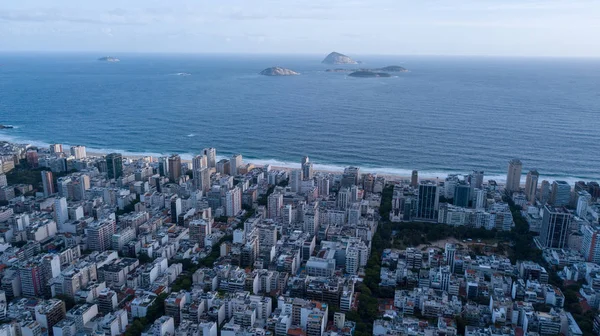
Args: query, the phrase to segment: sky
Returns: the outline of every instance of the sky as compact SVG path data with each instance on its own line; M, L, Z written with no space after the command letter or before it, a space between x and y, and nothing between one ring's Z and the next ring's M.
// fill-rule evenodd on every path
M600 57L600 0L303 0L20 0L0 0L0 51L73 51L109 53L128 52L308 54L323 54L334 50L347 54L370 55L460 55L572 57Z

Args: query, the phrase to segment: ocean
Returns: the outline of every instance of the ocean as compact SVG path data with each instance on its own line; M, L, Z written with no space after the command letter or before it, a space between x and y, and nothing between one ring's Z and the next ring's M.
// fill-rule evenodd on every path
M544 179L600 180L599 130L600 126L600 59L509 58L418 56L358 56L366 69L398 64L410 70L387 78L353 78L344 73L324 72L329 68L343 67L320 64L324 55L241 55L115 54L121 61L117 63L101 62L95 54L0 53L0 124L15 125L15 129L0 130L0 140L46 145L50 143L85 144L89 151L157 155L175 153L190 157L205 147L216 147L219 157L241 153L246 161L292 167L298 166L302 156L308 155L318 169L339 169L352 164L366 171L407 176L415 168L425 177L484 170L487 178L504 181L508 162L512 158L522 159L524 174L535 167ZM261 70L277 65L301 72L300 76L270 77L258 75Z

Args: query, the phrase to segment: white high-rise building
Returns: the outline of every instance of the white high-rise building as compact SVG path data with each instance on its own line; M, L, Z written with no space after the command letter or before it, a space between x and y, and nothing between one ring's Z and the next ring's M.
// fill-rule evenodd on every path
M69 192L69 186L71 182L71 178L69 177L62 177L57 179L57 189L59 196L68 198L70 197Z
M326 178L322 176L319 176L317 179L317 184L319 196L324 197L330 196L329 195L329 179Z
M346 252L346 256L345 265L346 273L354 275L358 273L359 265L359 254L357 249L353 248L349 248Z
M232 217L237 215L241 210L241 190L237 186L232 189L226 192L225 197L225 206L226 216Z
M317 207L315 203L315 206L309 207L305 213L304 214L304 228L305 232L312 236L316 235L319 229L319 210L318 205Z
M481 189L475 189L476 202L475 203L475 208L479 210L479 209L483 209L485 207L486 195L486 191Z
M193 158L192 163L192 169L194 172L207 167L207 156L205 155L197 155Z
M199 323L198 328L200 332L198 336L217 336L217 324L214 322L203 322Z
M51 144L49 147L50 152L53 154L59 154L63 152L63 148L62 144Z
M86 229L88 237L88 248L93 251L97 251L102 252L111 248L112 244L112 236L116 231L116 225L115 220L111 219L104 219L104 220L90 224Z
M268 196L267 213L267 218L272 219L280 218L282 213L283 203L283 194L282 194L278 192L275 192Z
M444 182L444 197L447 199L454 199L455 189L460 180L459 179L458 175L454 174L449 174L451 175L448 175Z
M84 146L72 146L70 149L71 155L75 157L75 159L79 159L86 158L86 147Z
M587 262L592 262L597 264L600 263L600 227L596 225L584 225L581 229L583 235L581 251Z
M506 190L510 192L519 191L520 187L520 183L522 167L522 162L517 159L512 159L509 163L506 184Z
M216 168L216 149L214 148L205 148L204 150L203 148L203 153L207 158L207 162L208 168Z
M343 188L338 192L337 197L337 206L339 209L346 210L348 207L350 203L351 198L350 191L348 188Z
M589 205L591 201L592 197L590 193L586 191L579 191L577 194L577 198L576 213L578 217L583 218L587 215Z
M65 197L55 198L54 207L56 221L60 230L62 231L62 225L68 221L69 220L67 199Z
M239 171L238 171L240 167L241 167L243 162L241 154L235 154L237 155L233 155L230 161L230 175L234 176L238 175Z
M292 170L290 173L290 179L289 183L292 192L300 193L301 191L302 171L300 170Z
M313 178L313 165L309 160L308 156L305 156L302 160L301 165L302 175L302 179L305 180L309 180Z
M528 172L526 180L525 191L526 196L528 201L534 203L535 203L536 197L539 174L536 170L532 170Z

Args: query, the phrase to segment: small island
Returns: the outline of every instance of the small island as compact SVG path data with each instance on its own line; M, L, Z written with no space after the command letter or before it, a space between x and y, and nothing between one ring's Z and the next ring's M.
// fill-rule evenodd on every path
M353 77L364 78L368 78L387 77L391 77L391 75L387 73L382 72L364 71L356 71L351 73L347 76Z
M10 125L4 125L0 124L0 129L13 129L14 127Z
M264 70L259 73L260 75L271 76L288 76L299 75L299 73L294 71L290 69L279 67L272 67Z
M400 66L391 65L393 66L387 66L382 68L376 69L377 71L390 72L405 72L409 71L405 68Z
M114 57L108 56L104 56L106 57L102 57L98 59L99 61L110 62L118 62L121 60L119 59Z
M321 62L324 64L359 64L359 63L348 56L337 52L332 52Z

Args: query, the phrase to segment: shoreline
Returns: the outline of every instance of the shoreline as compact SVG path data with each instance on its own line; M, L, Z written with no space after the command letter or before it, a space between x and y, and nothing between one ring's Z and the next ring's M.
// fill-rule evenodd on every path
M373 173L374 175L384 177L388 180L400 181L403 180L410 180L412 176L399 175L393 174L389 174ZM151 162L156 162L155 157L150 155L134 154L133 155L127 154L123 154L123 158L134 160L138 160L150 157L152 158ZM330 174L343 174L343 169L339 170L333 169L313 169L314 173L315 172ZM271 170L286 171L291 171L296 169L300 169L300 167L297 168L281 166L271 165ZM86 152L87 156L92 157L103 157L108 153L102 153L95 151L90 152ZM251 159L247 161L243 159L243 163L248 164L252 164L256 167L264 167L265 164L254 162ZM434 180L439 179L438 177L423 177L419 180ZM193 160L181 158L181 162L191 164ZM369 173L368 171L363 173Z
M313 162L315 172L338 174L343 173L344 168L350 166L359 167L362 174L369 173L379 176L384 177L388 180L393 181L410 180L412 170L399 168L385 167L365 167L360 164L350 164L343 166L339 165L321 164ZM133 152L125 150L109 148L101 149L88 147L84 143L88 156L101 157L113 152L122 154L124 158L135 159L140 159L146 157L156 158L170 155L170 154L146 152ZM289 171L295 169L300 169L300 162L288 162L275 159L244 159L243 163L251 163L257 166L271 165L272 169L283 170ZM461 176L465 176L469 174L469 170L443 171L419 170L419 180L436 180L443 181L447 176L455 174ZM41 148L48 148L51 144L42 141L23 139L0 132L0 142L5 142L20 145L28 145ZM576 181L600 181L600 179L574 177L566 175L560 176L549 176L541 175L539 180L546 180L550 181L559 180L564 180L571 184L575 184ZM494 172L484 176L484 181L495 180L498 184L503 185L506 181L506 174ZM188 153L178 153L182 158L182 162L191 163L193 154ZM525 185L526 172L523 172L521 179L521 184ZM64 149L68 149L73 145L62 143ZM230 158L227 156L221 156L217 155L217 159ZM395 170L399 172L392 172Z

